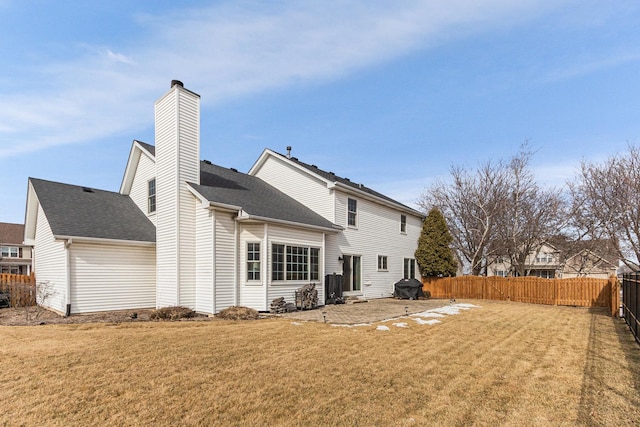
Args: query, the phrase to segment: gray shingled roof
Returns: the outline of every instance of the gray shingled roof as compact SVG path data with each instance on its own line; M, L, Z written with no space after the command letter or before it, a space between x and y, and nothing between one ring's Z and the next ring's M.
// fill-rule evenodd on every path
M424 217L424 214L389 197L370 188L365 186L365 185L353 182L350 179L341 177L336 175L332 172L328 172L319 168L315 165L308 164L299 160L297 157L291 157L290 160L316 174L331 182L338 182L352 188L366 193L386 201L413 212L417 215ZM285 158L287 157L280 153L275 153Z
M155 156L155 146L154 146L138 140L135 141L137 142L151 154L154 156Z
M113 192L30 178L31 183L47 218L54 235L110 239L149 242L155 242L155 226L137 206L130 197Z
M241 207L249 215L332 229L340 229L334 224L294 199L258 178L229 169L202 161L201 164L200 185L190 183L191 187L209 201Z

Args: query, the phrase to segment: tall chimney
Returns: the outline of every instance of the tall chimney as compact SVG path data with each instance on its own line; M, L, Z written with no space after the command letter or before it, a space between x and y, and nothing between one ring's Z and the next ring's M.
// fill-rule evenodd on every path
M184 88L182 82L173 80L169 91L162 96L155 104L156 188L157 209L156 214L156 303L158 307L183 305L193 307L195 303L195 213L192 195L187 188L187 182L199 184L200 180L199 158L200 154L200 96Z

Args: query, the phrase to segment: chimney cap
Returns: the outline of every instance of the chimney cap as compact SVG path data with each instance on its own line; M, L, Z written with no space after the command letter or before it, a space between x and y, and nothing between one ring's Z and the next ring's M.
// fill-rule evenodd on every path
M171 87L175 87L173 86L177 85L181 87L184 87L183 83L179 80L172 80L171 83Z

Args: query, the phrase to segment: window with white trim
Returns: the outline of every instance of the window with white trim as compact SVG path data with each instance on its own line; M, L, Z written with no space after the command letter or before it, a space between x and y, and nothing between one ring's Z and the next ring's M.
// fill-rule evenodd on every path
M388 269L388 264L387 266L388 258L389 257L382 255L378 255L378 271L387 271Z
M0 273L3 274L13 274L17 275L20 274L20 268L17 266L3 266L1 267L0 268Z
M404 258L404 279L411 279L415 278L415 259L409 258Z
M402 233L406 233L407 222L407 218L406 215L401 215L400 220L400 232Z
M156 182L155 178L149 181L148 182L148 213L152 213L156 211Z
M260 259L260 243L253 242L249 242L247 245L247 281L260 281L260 268L261 264Z
M357 225L357 200L349 198L348 199L348 215L347 222L348 226L351 226L356 227Z
M552 263L554 260L553 255L550 253L545 253L547 252L539 254L536 257L536 263Z
M19 247L14 247L4 246L0 248L0 257L17 258L19 257Z
M272 244L272 281L304 281L308 280L317 281L320 277L320 248L279 244Z

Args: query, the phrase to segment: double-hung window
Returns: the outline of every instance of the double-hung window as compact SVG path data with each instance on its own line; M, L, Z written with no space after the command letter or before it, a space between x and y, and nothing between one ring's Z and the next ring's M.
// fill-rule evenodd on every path
M348 199L348 213L347 220L348 226L357 227L357 200L349 198Z
M260 268L261 264L260 259L260 243L253 243L251 242L247 244L247 281L260 281Z
M17 247L10 247L2 246L0 250L0 256L3 257L14 258L18 258L19 256L19 248Z
M149 181L148 182L148 213L152 213L156 211L156 182L155 178Z

